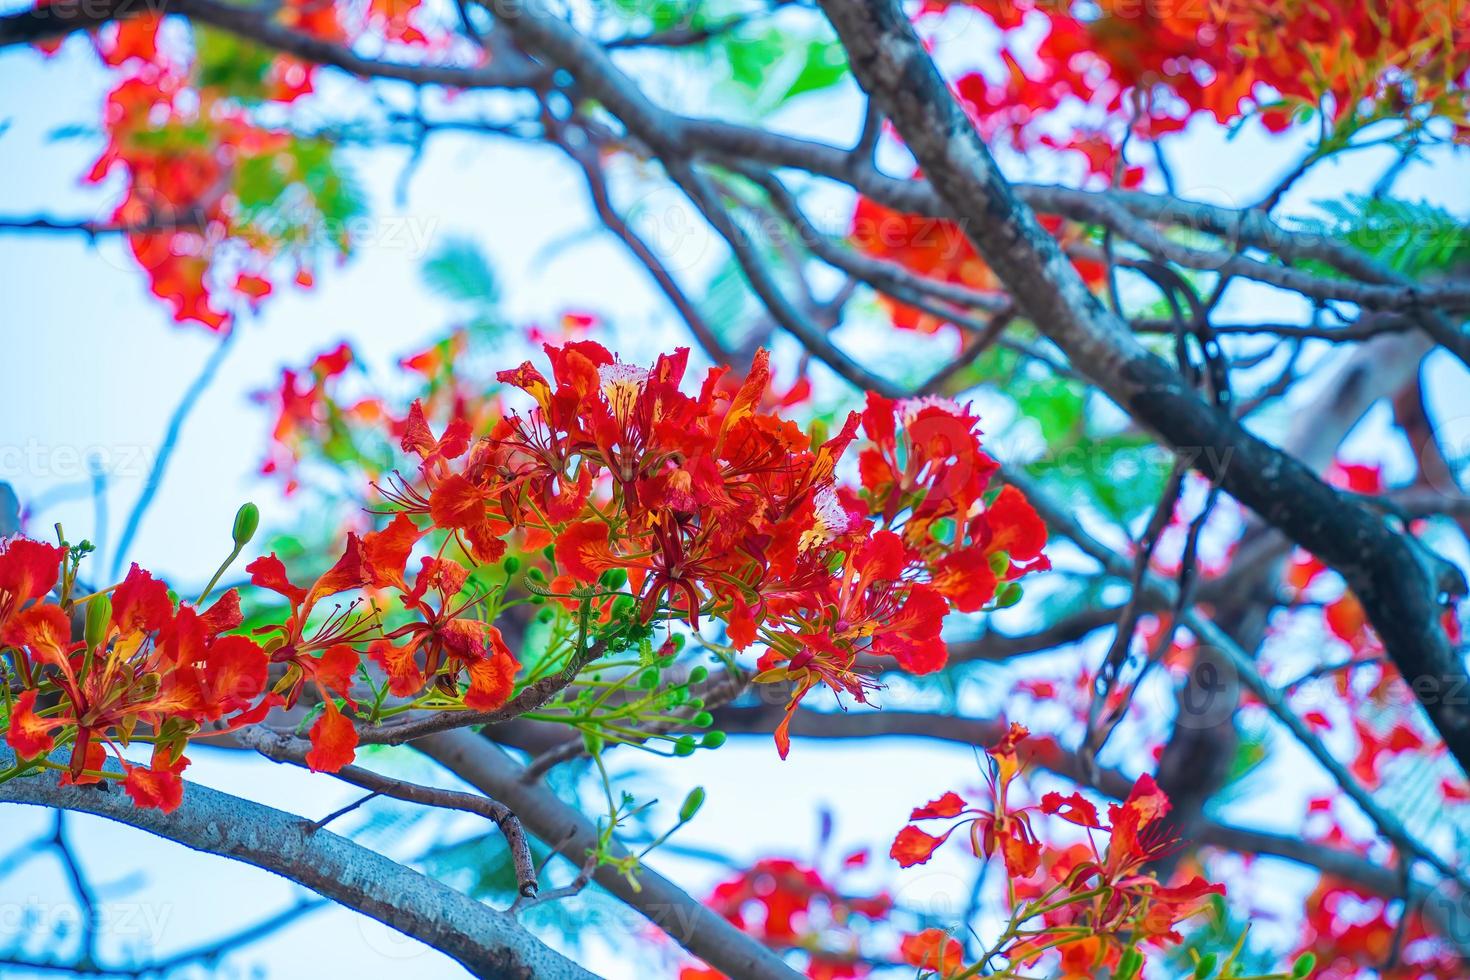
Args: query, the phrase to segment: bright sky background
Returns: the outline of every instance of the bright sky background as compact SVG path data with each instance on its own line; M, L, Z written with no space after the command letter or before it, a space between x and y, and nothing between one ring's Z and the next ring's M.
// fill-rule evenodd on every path
M182 433L170 472L129 556L161 575L187 582L202 579L227 550L230 521L240 501L257 500L268 524L290 522L290 505L256 476L268 421L249 393L275 385L279 372L344 339L380 370L444 329L451 312L420 283L419 264L427 249L451 235L473 236L489 250L515 321L551 320L566 308L608 313L616 328L614 345L630 359L646 359L678 333L662 300L612 240L593 235L580 175L553 152L509 143L436 136L413 174L405 207L392 202L407 152L396 149L353 154L379 215L391 216L426 248L397 242L363 250L345 266L320 270L314 291L282 290L244 331ZM28 528L38 538L60 519L73 539L96 534L85 459L93 453L110 462L107 508L112 542L136 495L172 410L212 349L213 339L199 328L175 326L116 242L90 244L77 235L0 235L0 344L7 375L0 392L0 476L30 503L51 501ZM678 840L748 858L772 854L811 858L822 804L837 814L832 861L861 844L881 855L911 805L979 780L972 752L961 747L896 740L861 747L799 742L784 765L766 741L744 739L721 750L647 768L646 791L666 801L659 812L669 821L688 788L700 782L711 789L706 809ZM86 868L118 915L108 942L151 945L162 955L214 938L291 905L298 890L281 879L217 858L198 855L100 820L72 817L68 822ZM66 124L94 125L107 79L80 38L54 60L11 50L0 61L0 216L107 217L118 188L88 188L78 182L97 154L94 138L48 141L48 132ZM379 975L407 965L416 977L463 976L455 964L353 913L332 907L246 950L231 962L264 967L269 976ZM1225 188L1252 199L1295 159L1297 150L1247 133L1231 144L1198 127L1168 147L1184 195L1234 204ZM190 778L313 818L355 798L330 779L202 748L194 752ZM18 910L35 909L44 921L65 918L70 900L55 860L44 855L0 883L0 947L25 926ZM963 906L975 865L952 847L930 866L887 879L903 899ZM1429 198L1462 214L1470 213L1470 167L1464 154L1407 170L1395 188L1400 196ZM1324 167L1292 193L1292 205L1369 187L1388 159L1371 150ZM786 123L843 142L856 130L857 100L847 93L795 108ZM1435 405L1444 420L1470 417L1465 372L1445 359L1433 366ZM1246 897L1262 912L1257 926L1270 936L1270 909L1288 910L1308 876L1277 864L1279 888ZM49 813L6 807L0 852L48 826ZM699 896L720 869L671 855L653 860ZM695 284L715 254L706 240L681 240L675 265ZM592 946L588 967L615 977L646 977L638 965ZM1278 805L1235 814L1263 826L1296 827L1299 809ZM397 857L411 857L427 843L411 834L373 841ZM904 343L939 363L949 343L905 337ZM1353 441L1366 455L1378 455L1382 418ZM474 831L472 820L430 828L446 837ZM828 226L840 226L851 203L834 197ZM621 766L644 766L644 758L627 756ZM838 336L861 342L861 330Z

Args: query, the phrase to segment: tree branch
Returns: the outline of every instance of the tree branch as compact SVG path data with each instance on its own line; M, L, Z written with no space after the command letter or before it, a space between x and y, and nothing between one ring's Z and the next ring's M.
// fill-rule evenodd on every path
M383 923L450 956L477 976L500 978L571 978L589 980L595 976L549 948L523 929L511 916L490 908L426 876L291 814L188 782L181 807L173 813L138 808L114 786L61 786L57 772L46 772L39 775L14 778L0 785L0 801L57 808L100 816L188 846L193 849L243 862L272 872ZM0 770L16 762L10 749L0 749Z
M727 975L747 980L795 980L799 975L770 950L648 867L639 871L637 888L613 867L603 865L592 876L597 883L659 927L685 949ZM597 845L598 830L586 817L559 799L550 789L522 778L524 769L489 739L461 730L441 733L420 740L413 745L473 786L509 805L532 833L579 868Z
M1195 465L1257 513L1345 576L1389 653L1465 772L1470 772L1470 677L1438 624L1440 587L1429 576L1413 543L1391 529L1380 516L1328 486L1300 462L1258 439L1221 411L1201 401L1179 374L1140 345L1126 326L1097 301L1058 246L1007 184L965 113L955 101L896 1L822 0L844 44L857 79L897 128L934 188L956 214L981 256L1009 287L1021 311L1068 354L1071 361L1130 414L1178 451L1217 450L1212 467L1202 455Z

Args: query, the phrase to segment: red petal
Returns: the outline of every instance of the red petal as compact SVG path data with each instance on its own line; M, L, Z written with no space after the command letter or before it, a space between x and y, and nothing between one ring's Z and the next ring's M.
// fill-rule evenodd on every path
M416 647L412 644L398 648L387 640L379 640L370 645L369 655L383 670L388 677L390 693L397 697L412 697L422 690L426 679L416 660Z
M497 650L493 655L469 664L470 687L464 698L465 707L478 711L494 710L504 705L511 695L520 665L506 650Z
M67 654L71 648L71 623L67 616L57 605L33 605L11 619L3 632L3 639L7 643L29 647L36 656L56 666L65 668Z
M174 608L166 585L133 563L125 579L112 592L112 623L120 633L125 635L137 631L147 632L157 630L169 622L173 615Z
M969 805L964 800L952 791L948 791L940 797L922 807L916 808L911 812L910 820L955 817Z
M182 803L183 783L179 775L189 764L189 760L182 756L172 763L160 759L156 751L151 768L129 767L123 785L124 789L138 807L159 809L169 814L177 809Z
M426 532L419 529L407 515L399 513L385 529L367 533L362 541L363 563L370 584L380 588L394 586L407 591L404 582L404 569L414 545Z
M12 609L17 609L27 602L45 595L55 586L59 575L60 564L66 552L60 547L24 538L14 538L0 552L0 592L9 593Z
M52 728L57 727L57 723L48 721L38 716L34 710L38 692L34 690L26 690L20 694L12 705L8 729L5 735L6 741L21 759L33 759L48 754L55 746L54 738L49 734Z
M310 731L310 739L313 747L306 755L307 766L314 771L334 773L353 762L358 741L358 734L351 720L341 713L333 702L327 701L323 712Z
M446 478L435 488L430 497L430 515L435 525L445 529L463 529L477 526L485 521L485 510L486 492L461 474L455 474Z
M258 587L273 591L287 598L293 607L299 606L307 594L306 590L292 584L287 577L285 566L273 552L272 554L258 558L247 565L245 570L251 577L251 583Z
M347 695L360 662L360 656L356 650L346 644L335 644L324 651L319 659L315 661L314 670L317 681L330 690L343 696Z
M1068 821L1085 827L1100 828L1101 824L1096 806L1077 792L1065 797L1056 792L1047 792L1040 801L1043 812L1050 814L1055 814Z
M948 837L948 833L941 837L935 837L912 825L901 828L890 849L889 855L898 862L900 866L905 868L925 863L930 860L935 850Z
M992 551L1005 551L1013 560L1027 561L1039 555L1045 546L1047 538L1045 524L1021 491L1007 484L984 514L993 535L989 546Z
M609 527L604 522L592 520L572 524L557 537L555 545L556 560L561 570L580 582L587 583L595 582L602 572L619 564L609 545Z
M213 637L223 632L239 627L244 620L237 589L231 589L226 592L199 617L201 623L207 636Z
M260 646L243 636L227 636L218 639L210 645L206 655L205 677L208 682L212 703L222 714L245 708L264 691L267 682L268 656Z

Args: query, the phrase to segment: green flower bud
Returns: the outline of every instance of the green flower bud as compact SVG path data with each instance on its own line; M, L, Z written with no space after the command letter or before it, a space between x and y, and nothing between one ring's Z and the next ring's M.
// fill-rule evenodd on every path
M621 617L625 617L631 614L636 605L636 601L633 596L625 594L620 594L613 600L612 609L615 616Z
M513 576L520 569L522 564L520 558L514 555L510 555L505 558L502 564L506 573Z
M713 722L713 715L707 711L701 711L694 715L691 721L693 726L701 728L708 728Z
M600 577L601 584L606 588L612 590L616 590L622 588L626 584L628 576L626 570L622 568L611 568L604 571Z
M688 794L682 804L679 813L679 819L681 823L687 823L694 817L704 804L706 797L706 792L702 786L696 786Z
M696 743L693 736L687 734L680 737L674 744L674 755L681 757L686 757L693 754L696 750Z
M99 648L106 639L112 613L112 604L110 598L106 593L93 597L87 604L84 632L84 640L89 648Z
M1316 961L1315 953L1307 952L1297 959L1292 968L1291 976L1296 980L1302 980L1310 975L1315 967Z
M708 670L703 664L695 667L690 671L688 679L690 684L698 684L703 682L708 676Z
M258 530L260 519L259 507L251 502L246 502L240 506L235 516L232 531L232 537L235 544L243 548L254 536Z
M555 548L554 544L549 544L542 549L542 556L548 561L554 561L555 553Z
M1139 972L1143 963L1143 957L1136 949L1130 948L1122 952L1115 975L1118 980L1132 980Z
M725 744L727 737L725 732L716 730L705 733L700 741L703 748L710 749L716 749Z
M1009 582L1004 584L998 589L995 600L997 609L1004 609L1015 605L1021 600L1023 593L1022 587L1017 582Z
M647 690L653 690L658 686L660 679L659 671L655 668L649 668L640 673L637 681L637 685L640 689Z
M537 583L544 583L546 580L545 572L539 567L532 567L526 572L526 577L530 580Z

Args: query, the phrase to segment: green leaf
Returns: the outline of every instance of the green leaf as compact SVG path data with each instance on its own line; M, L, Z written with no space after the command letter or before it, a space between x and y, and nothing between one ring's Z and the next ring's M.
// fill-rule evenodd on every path
M422 264L421 275L426 285L433 291L450 300L491 305L498 301L499 291L491 265L478 244L468 238L450 238Z
M775 67L785 56L789 40L783 32L772 29L756 36L729 34L723 40L724 53L730 68L731 79L737 84L753 92L758 92Z
M814 40L807 43L805 61L800 72L779 101L783 103L799 95L828 88L840 81L848 73L848 65L844 50L838 42L826 40Z
M1470 225L1444 209L1426 202L1411 202L1384 196L1350 195L1341 200L1320 201L1316 204L1326 215L1325 219L1302 222L1306 229L1332 235L1356 249L1377 259L1392 270L1413 278L1470 261ZM1337 270L1310 262L1310 267L1324 275L1341 276Z

